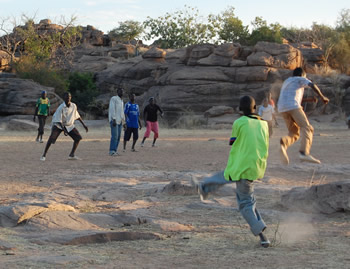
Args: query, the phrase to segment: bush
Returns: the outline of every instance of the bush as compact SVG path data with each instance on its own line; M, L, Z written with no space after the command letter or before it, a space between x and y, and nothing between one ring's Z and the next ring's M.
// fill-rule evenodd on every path
M44 62L38 62L34 57L28 56L22 56L20 60L12 65L15 69L17 74L20 78L27 79L31 79L36 82L42 85L54 88L56 93L61 96L68 90L68 81L66 80L66 76L64 72L51 68L48 63Z
M95 98L99 93L93 78L93 74L89 73L83 73L75 72L70 74L68 79L69 85L69 89L72 95L72 98L73 102L77 104L79 109L83 110L84 111L88 111L89 109L89 105L93 102Z

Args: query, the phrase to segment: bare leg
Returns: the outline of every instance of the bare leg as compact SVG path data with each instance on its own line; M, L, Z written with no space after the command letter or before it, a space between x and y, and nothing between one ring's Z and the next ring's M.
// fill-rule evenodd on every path
M42 156L45 157L46 157L47 152L50 147L52 143L50 139L49 139L45 147L44 152Z
M74 157L75 156L75 152L78 146L80 141L74 141L72 149L70 154L69 155L70 157Z
M135 143L136 145L137 140L133 140L132 146L132 150L136 149L135 148Z
M126 146L127 142L128 141L124 140L123 143L124 141L123 146L124 152L126 150Z

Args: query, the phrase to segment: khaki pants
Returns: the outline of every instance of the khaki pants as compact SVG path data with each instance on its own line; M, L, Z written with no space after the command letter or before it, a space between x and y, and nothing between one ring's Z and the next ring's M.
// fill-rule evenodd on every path
M310 124L302 108L298 108L300 109L296 109L289 111L280 113L283 117L287 127L288 131L288 135L281 138L282 142L287 148L294 143L301 137L300 151L309 156L312 143L313 136L314 130Z

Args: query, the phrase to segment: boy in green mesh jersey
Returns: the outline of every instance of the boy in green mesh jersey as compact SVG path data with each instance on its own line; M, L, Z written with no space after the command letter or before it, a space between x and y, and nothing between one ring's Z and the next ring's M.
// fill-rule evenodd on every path
M233 123L232 134L230 140L231 149L228 160L227 165L225 170L205 179L200 183L193 177L193 182L202 200L208 199L209 193L228 183L236 182L236 196L238 205L240 212L249 225L253 234L260 237L260 242L263 247L269 247L270 242L262 232L266 229L266 225L256 207L256 200L254 194L254 181L263 177L266 169L268 153L269 139L269 135L267 122L262 120L259 116L254 113L256 108L254 97L245 96L240 99L240 109L244 115L238 119Z

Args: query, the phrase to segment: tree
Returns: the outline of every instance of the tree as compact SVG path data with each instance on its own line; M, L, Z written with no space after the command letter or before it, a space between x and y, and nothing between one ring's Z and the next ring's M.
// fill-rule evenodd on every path
M184 10L177 11L173 13L168 13L155 19L148 17L144 24L144 26L148 31L145 36L146 40L151 40L156 39L155 43L162 48L180 48L195 44L200 44L208 42L216 35L212 32L212 28L208 27L208 24L203 22L203 18L199 16L199 12L198 9L187 6L185 6Z
M144 29L141 23L133 20L128 20L123 22L119 22L119 27L115 28L108 33L109 37L113 40L123 41L127 41L130 43L131 40L138 39L144 31Z
M282 26L278 23L267 25L267 22L260 17L256 17L254 21L252 23L253 28L252 32L248 38L247 43L250 45L254 45L259 41L266 41L271 42L282 43L282 36L281 32Z
M225 42L236 42L245 43L247 38L249 34L248 26L244 26L242 22L239 18L235 16L234 12L235 8L233 7L229 7L219 15L209 15L208 20L209 22L209 26L213 27L213 32L215 31L217 34L218 43Z

